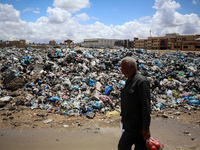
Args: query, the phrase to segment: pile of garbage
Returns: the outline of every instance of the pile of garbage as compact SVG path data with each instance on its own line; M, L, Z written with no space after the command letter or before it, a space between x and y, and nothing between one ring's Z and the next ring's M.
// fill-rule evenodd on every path
M151 92L152 110L158 111L170 107L184 107L188 109L196 109L200 103L200 53L183 53L179 51L168 53L157 53L146 50L138 50L122 49L110 50L106 49L102 51L93 49L82 49L50 48L47 50L31 48L16 48L8 47L0 50L0 72L1 76L0 91L0 109L14 110L22 106L28 107L31 109L41 109L45 110L49 113L55 113L68 116L76 116L85 115L89 118L94 118L96 113L120 112L120 91L124 87L126 79L120 70L120 60L126 56L130 56L136 59L138 64L138 69L140 73L147 77L151 84Z

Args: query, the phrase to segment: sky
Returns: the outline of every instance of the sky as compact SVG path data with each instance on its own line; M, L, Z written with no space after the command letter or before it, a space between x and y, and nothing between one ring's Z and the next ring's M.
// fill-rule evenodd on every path
M151 30L151 36L164 36L168 33L178 33L181 35L193 35L200 34L200 0L33 0L0 0L0 40L16 40L25 39L27 43L31 42L38 43L47 43L51 40L54 40L58 43L63 43L64 40L71 39L74 43L83 42L84 39L96 38L117 39L127 39L131 40L135 37L142 39L147 39L150 35Z

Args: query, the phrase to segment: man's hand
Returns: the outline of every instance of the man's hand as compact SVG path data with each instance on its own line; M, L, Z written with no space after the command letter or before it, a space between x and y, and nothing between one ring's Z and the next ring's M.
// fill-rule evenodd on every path
M146 130L142 130L143 137L144 139L148 139L152 136L151 135L150 131Z

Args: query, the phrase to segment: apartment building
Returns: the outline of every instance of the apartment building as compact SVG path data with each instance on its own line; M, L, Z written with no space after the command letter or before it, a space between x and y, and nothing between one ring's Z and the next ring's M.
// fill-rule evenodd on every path
M26 45L26 40L22 40L16 41L18 40L12 40L14 41L9 41L9 44L12 45L17 45L15 46L20 45L24 45L22 46Z
M26 40L22 39L20 41L21 45L26 45Z
M114 43L118 40L110 39L105 39L96 38L92 39L84 39L84 47L89 48L100 48L105 47L110 48L114 47Z
M182 50L186 51L193 50L199 51L200 49L200 35L191 35L183 36L180 35L177 37L177 41L172 44L172 50Z
M167 34L163 37L148 37L148 39L142 39L134 38L134 48L143 49L158 49L162 50L166 49L175 50L200 50L199 48L200 44L200 40L196 40L199 38L200 38L200 35L180 35L177 33L173 33L171 34Z
M167 49L168 47L168 42L165 38L161 37L155 37L151 39L151 49Z
M52 40L53 41L49 41L49 45L54 46L56 45L56 41Z
M145 49L146 48L148 44L148 40L146 39L142 39L134 38L134 47L140 49Z
M200 41L194 41L188 42L189 41L185 42L182 44L182 50L188 51L189 50L193 50L200 51Z
M119 39L106 39L98 38L94 38L92 39L84 39L84 40L83 44L85 48L109 48L124 47L131 47L131 45L134 45L127 39L123 40Z

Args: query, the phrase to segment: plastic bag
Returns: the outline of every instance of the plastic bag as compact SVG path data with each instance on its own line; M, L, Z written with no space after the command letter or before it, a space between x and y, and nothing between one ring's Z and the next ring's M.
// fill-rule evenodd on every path
M158 140L152 137L151 137L147 140L146 141L146 145L148 150L163 150L164 146L165 145Z

